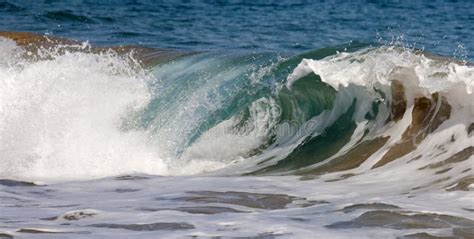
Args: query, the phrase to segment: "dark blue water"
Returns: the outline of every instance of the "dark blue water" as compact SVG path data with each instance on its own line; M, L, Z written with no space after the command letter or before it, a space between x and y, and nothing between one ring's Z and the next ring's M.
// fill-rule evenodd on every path
M355 1L351 2L315 1L129 1L77 1L56 1L52 0L38 1L0 1L0 31L27 31L52 34L108 45L123 44L142 44L155 47L194 50L238 50L273 51L289 53L299 53L307 50L345 43L352 41L363 42L401 43L407 46L419 48L435 53L470 60L474 58L474 1Z

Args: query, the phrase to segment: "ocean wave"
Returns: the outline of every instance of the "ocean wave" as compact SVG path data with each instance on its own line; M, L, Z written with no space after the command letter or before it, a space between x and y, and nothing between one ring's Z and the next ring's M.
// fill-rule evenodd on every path
M368 44L352 44L315 50L299 56L284 57L271 53L250 54L244 53L173 53L139 47L95 48L87 44L50 40L36 40L35 47L26 41L13 41L0 38L0 132L1 178L41 180L87 179L131 173L166 175L210 174L217 175L301 175L305 178L330 177L342 180L352 177L406 178L420 182L420 187L454 187L468 178L472 169L473 139L473 109L472 90L474 69L470 63L431 55L420 51L390 46L372 46Z

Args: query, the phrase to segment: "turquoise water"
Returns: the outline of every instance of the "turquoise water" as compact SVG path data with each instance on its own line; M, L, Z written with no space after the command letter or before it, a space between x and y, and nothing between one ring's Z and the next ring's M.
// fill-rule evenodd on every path
M234 50L269 51L284 53L299 53L309 50L351 42L387 42L398 41L404 44L444 55L472 59L474 55L474 1L467 1L287 1L85 1L8 1L0 1L0 28L4 31L31 31L39 33L46 33L108 45L125 44L140 44L161 48L173 48L197 51Z
M472 1L396 1L347 3L331 2L280 2L231 1L227 2L195 1L170 2L140 1L127 2L117 1L0 1L0 36L0 64L0 238L347 238L473 238L474 102L473 98L474 70L472 63L473 5ZM46 39L29 34L27 40L39 40L29 45L2 31L24 31L46 35ZM59 36L79 41L49 41ZM108 46L133 45L121 51Z

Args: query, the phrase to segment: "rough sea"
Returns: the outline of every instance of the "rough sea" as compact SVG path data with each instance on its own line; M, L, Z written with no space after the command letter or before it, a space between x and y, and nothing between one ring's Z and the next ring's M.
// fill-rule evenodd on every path
M474 1L92 1L0 1L0 238L393 238L474 238L474 42Z

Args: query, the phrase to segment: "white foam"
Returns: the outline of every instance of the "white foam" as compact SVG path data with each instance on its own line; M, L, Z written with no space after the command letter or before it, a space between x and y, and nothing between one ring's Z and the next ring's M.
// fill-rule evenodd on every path
M412 89L417 91L416 93L427 95L436 92L442 91L446 92L457 87L461 86L467 94L471 94L474 83L474 67L466 65L459 64L445 60L433 59L413 52L392 47L382 47L375 49L367 49L352 53L340 53L320 60L304 59L302 61L287 78L287 87L291 88L295 81L312 72L320 76L322 81L337 89L341 86L346 87L350 84L365 86L369 88L374 86L378 83L384 85L389 85L392 80L401 80L407 86L413 86ZM408 79L401 76L411 73L410 71L414 73L416 77L408 77Z
M232 163L243 161L245 156L249 154L253 150L257 150L267 140L275 126L279 117L280 112L274 99L261 98L250 105L249 110L249 117L244 125L238 125L242 120L242 115L237 115L229 119L222 122L208 130L192 145L185 151L178 162L181 166L185 162L184 167L179 167L173 166L173 174L193 174L212 171L223 168Z
M135 71L126 60L112 54L66 53L62 55L52 55L51 59L32 62L19 57L20 48L8 40L0 40L0 51L5 57L0 64L0 159L0 177L43 179L86 179L133 172L142 172L156 174L166 173L166 166L159 157L159 149L149 143L147 132L122 129L123 119L130 113L146 105L150 97L147 86L147 76Z

